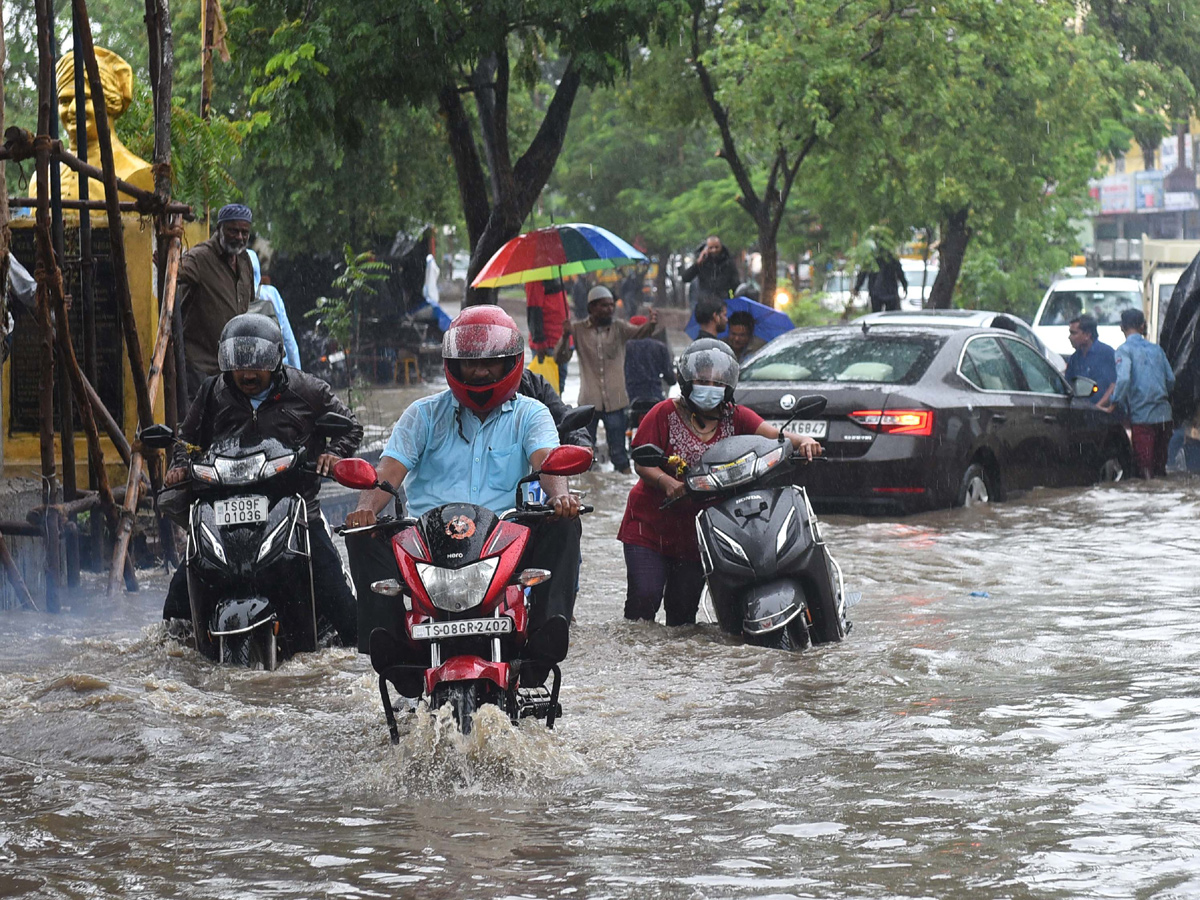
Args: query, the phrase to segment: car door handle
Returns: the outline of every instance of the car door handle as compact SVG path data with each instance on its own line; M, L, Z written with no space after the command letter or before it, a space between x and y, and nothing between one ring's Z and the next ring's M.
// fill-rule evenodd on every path
M1004 424L1007 420L1007 415L997 414L991 417L991 422L998 424Z
M1043 415L1043 422L1052 424L1057 423L1060 421L1059 417L1055 415Z

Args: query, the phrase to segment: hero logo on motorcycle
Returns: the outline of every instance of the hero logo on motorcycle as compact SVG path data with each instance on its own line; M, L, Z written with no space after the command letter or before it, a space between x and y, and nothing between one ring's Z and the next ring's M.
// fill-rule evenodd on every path
M454 540L467 540L475 534L476 528L474 521L466 516L460 515L452 518L445 526L445 533Z

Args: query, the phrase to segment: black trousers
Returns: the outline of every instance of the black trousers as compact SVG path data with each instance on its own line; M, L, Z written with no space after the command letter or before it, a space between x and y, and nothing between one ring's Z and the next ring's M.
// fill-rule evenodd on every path
M356 643L358 620L354 595L345 579L339 554L323 521L319 517L309 520L309 532L314 593L318 617L324 616L336 628L341 646L352 646ZM163 618L191 619L191 610L185 566L180 566L173 575L164 605Z
M573 614L580 559L581 522L574 520L545 520L535 525L518 568L545 568L553 573L550 580L531 588L530 634L534 633L552 617L562 617L569 625ZM399 597L388 597L374 593L369 586L375 581L400 578L390 537L377 531L350 535L345 538L351 572L359 600L359 650L367 653L370 633L376 627L386 627L405 645L403 606ZM552 663L565 659L568 647L564 644L556 650ZM422 647L419 658L411 659L412 664L427 663L428 651Z

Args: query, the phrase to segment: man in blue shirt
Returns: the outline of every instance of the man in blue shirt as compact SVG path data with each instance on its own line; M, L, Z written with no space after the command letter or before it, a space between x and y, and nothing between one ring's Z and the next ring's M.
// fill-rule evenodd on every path
M1142 478L1165 476L1168 444L1172 430L1172 410L1170 402L1170 392L1175 380L1173 371L1162 348L1144 338L1145 322L1143 313L1136 309L1125 309L1121 316L1121 328L1127 339L1116 351L1116 383L1110 408L1122 408L1130 422L1135 463Z
M1097 389L1090 400L1095 404L1100 405L1108 403L1116 381L1115 350L1099 340L1097 322L1092 315L1080 315L1069 322L1069 339L1075 351L1067 362L1065 376L1070 383L1077 377L1086 377L1097 384Z
M443 361L449 389L410 404L396 424L378 465L378 480L405 487L408 515L419 516L438 506L458 502L473 503L500 514L514 505L518 481L540 466L559 441L552 415L542 403L517 393L523 369L523 338L512 319L497 306L475 306L462 311L443 336ZM540 480L555 515L533 529L521 566L546 569L554 573L550 581L534 587L530 635L545 627L561 639L540 641L549 662L560 662L567 653L567 625L571 621L579 564L580 527L578 499L569 493L565 477L543 475ZM389 540L376 540L378 533L347 536L347 546L352 574L359 589L397 574ZM356 510L345 519L347 529L371 525L393 496L377 489L361 493ZM369 637L360 633L360 651Z

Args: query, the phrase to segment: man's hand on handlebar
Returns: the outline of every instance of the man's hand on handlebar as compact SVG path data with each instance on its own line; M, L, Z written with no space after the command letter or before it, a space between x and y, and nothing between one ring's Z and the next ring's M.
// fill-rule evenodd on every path
M375 512L369 509L356 509L346 516L343 528L356 528L369 526L375 524L377 520Z
M333 467L341 458L337 455L329 453L323 453L318 458L316 462L316 471L318 475L325 476L331 476Z
M565 494L556 496L549 501L548 505L552 506L554 510L552 518L567 519L571 519L578 518L581 512L579 499L575 495L569 494Z
M171 487L185 480L188 475L188 467L173 467L167 471L164 477L164 486Z

